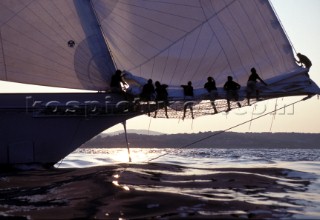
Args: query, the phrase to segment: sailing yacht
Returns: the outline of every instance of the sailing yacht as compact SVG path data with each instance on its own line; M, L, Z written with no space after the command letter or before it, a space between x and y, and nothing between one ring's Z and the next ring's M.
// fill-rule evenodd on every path
M243 88L239 91L241 100L245 100L245 86L253 66L268 85L261 88L260 97L264 99L288 96L320 94L319 88L308 76L308 69L299 66L295 61L295 52L286 35L281 24L268 0L209 0L193 1L187 0L153 1L131 0L76 0L72 1L60 0L12 0L0 2L0 80L63 88L80 89L86 92L68 93L14 93L0 94L0 164L4 165L29 163L52 166L82 144L109 127L145 113L135 100L144 84L151 79L168 85L169 98L175 102L183 101L183 94L180 85L191 80L195 91L195 100L199 103L208 98L203 86L208 76L214 77L218 90L218 99L225 100L226 95L222 88L228 76L232 76ZM112 76L117 69L123 70L125 79L129 84L125 94L110 92L109 84Z

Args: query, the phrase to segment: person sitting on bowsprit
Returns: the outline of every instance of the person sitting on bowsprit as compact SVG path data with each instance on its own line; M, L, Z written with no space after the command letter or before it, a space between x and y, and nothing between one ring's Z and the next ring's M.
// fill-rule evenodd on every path
M255 68L251 68L251 74L248 79L247 86L247 95L248 105L250 105L250 98L252 93L255 92L256 94L256 99L259 100L259 92L260 94L259 88L258 90L256 83L257 85L257 80L258 80L262 83L267 86L267 85L261 78L257 73Z
M239 84L234 81L232 76L228 76L228 80L227 81L224 85L224 90L228 91L227 92L227 101L228 107L227 111L229 111L231 110L230 105L230 100L233 99L236 101L239 108L241 107L241 104L237 101L239 100L239 96L238 91L241 87Z
M186 103L185 101L184 106L183 120L185 118L186 110L189 106L190 112L191 110L192 119L194 119L193 110L193 101L190 100L193 100L193 96L194 96L192 83L190 80L187 85L181 85L181 86L184 90L184 95Z

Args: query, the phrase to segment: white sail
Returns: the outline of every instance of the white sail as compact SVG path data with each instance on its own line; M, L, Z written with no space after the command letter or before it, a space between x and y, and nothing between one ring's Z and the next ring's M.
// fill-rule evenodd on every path
M158 80L173 88L192 80L194 88L202 88L208 76L214 77L218 86L222 87L228 75L232 75L237 82L245 86L252 67L256 68L261 77L276 84L279 77L296 78L296 74L302 75L299 79L299 87L305 87L309 82L308 76L302 74L307 71L296 64L291 46L268 0L169 0L146 1L142 0L25 0L1 0L0 6L0 79L3 80L59 87L96 90L107 89L112 75L116 68L132 73L133 78ZM290 88L295 91L300 88Z
M162 0L154 1L132 0L111 1L107 0L93 0L94 6L106 37L117 67L128 71L139 77L150 78L172 86L179 86L191 80L195 88L202 88L208 76L213 76L220 88L225 83L228 75L232 75L238 83L245 86L252 67L255 67L263 79L268 79L291 73L304 72L296 63L291 46L271 6L267 0L201 0L197 1L183 0ZM302 78L307 82L309 78Z
M2 0L0 3L0 79L2 80L58 87L99 90L100 89L106 89L107 82L115 71L113 63L110 57L99 27L89 1L83 0L22 0Z

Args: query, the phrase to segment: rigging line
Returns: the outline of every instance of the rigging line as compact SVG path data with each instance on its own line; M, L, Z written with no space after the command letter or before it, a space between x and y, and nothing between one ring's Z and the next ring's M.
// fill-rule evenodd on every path
M126 143L127 147L128 155L128 159L131 164L132 161L130 151L128 139L127 134L126 121L123 121L122 123L124 128L125 134Z
M185 145L179 148L177 148L178 150L181 149L186 148L197 143L201 142L205 140L213 137L226 132L227 131L231 130L237 127L241 126L250 122L258 119L275 112L279 110L283 109L289 106L294 105L300 102L307 100L308 99L304 98L303 99L296 101L290 104L279 108L266 113L249 120L243 122L233 126L221 131L208 136L195 141L191 143ZM169 154L169 152L167 152L163 154L149 160L146 162L150 162L164 156Z
M251 116L251 120L249 124L249 131L251 128L252 121L254 113L254 112L256 108L256 103L255 106L253 108Z
M117 65L116 63L112 52L107 39L102 27L100 20L93 4L93 0L89 0L90 2L91 7L93 11L94 15L99 26L100 32L101 30L102 37L103 37L107 48L109 52L111 58L115 67L115 69L117 69Z
M275 107L275 111L272 118L271 124L269 130L271 132L274 120L275 120L276 111L278 104L277 106L278 99L276 99Z
M288 34L283 25L280 18L277 13L271 1L269 0L269 3L274 13L278 20L280 25L288 40L291 46L295 53L297 53L297 52L289 36L288 35Z
M149 124L148 129L148 134L150 134L150 129L152 117L150 116Z

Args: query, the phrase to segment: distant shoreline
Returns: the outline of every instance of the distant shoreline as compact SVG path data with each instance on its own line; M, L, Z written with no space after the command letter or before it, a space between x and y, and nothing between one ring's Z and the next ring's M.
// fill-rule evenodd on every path
M264 148L277 149L320 149L319 142L320 144L320 134L308 133L245 133L227 132L216 135L219 131L217 132L204 132L193 134L166 134L156 133L153 135L134 133L128 133L128 139L130 148L222 148L237 149L241 148L252 149L260 149ZM120 134L110 135L101 134L82 145L81 148L113 148L126 147L125 134L120 132Z

